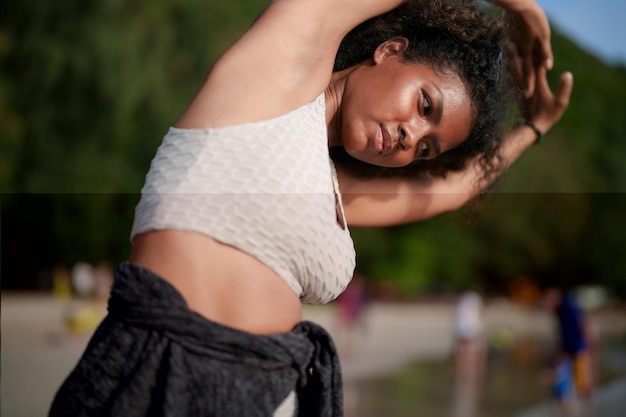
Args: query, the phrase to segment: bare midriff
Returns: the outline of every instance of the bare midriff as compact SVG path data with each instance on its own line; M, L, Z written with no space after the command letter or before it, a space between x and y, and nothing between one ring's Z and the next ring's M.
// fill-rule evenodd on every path
M298 295L272 270L257 259L239 250L198 233L174 230L165 230L144 233L135 237L129 260L150 270L165 279L181 293L190 308L211 321L237 329L257 334L271 334L289 331L302 320L302 308Z

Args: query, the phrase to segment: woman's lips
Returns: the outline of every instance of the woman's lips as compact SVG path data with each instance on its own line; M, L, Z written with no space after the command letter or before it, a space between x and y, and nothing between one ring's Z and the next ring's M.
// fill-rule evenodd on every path
M379 125L376 133L375 144L375 148L377 152L382 153L384 150L384 136L382 128L383 127Z
M382 126L378 126L378 132L376 136L376 148L381 154L386 155L392 151L391 142L391 135Z

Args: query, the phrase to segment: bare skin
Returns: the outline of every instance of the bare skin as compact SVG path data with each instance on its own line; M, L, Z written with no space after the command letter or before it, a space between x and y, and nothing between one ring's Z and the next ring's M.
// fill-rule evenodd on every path
M190 308L208 319L224 325L257 334L270 334L290 331L301 319L301 304L299 298L289 286L274 272L258 260L234 248L197 233L174 230L164 230L145 233L135 238L129 260L146 267L165 279L181 293Z
M380 49L371 60L339 74L332 74L335 53L341 40L350 29L364 20L392 9L402 3L397 0L276 0L269 5L252 26L211 68L203 85L174 126L181 128L218 127L263 120L281 115L312 101L322 92L326 92L330 144L342 143L348 151L365 160L387 166L399 166L418 158L430 158L457 145L469 130L473 116L464 90L454 75L435 74L428 68L399 63L396 53L403 48L401 39ZM255 258L203 235L173 230L144 233L134 239L130 259L162 276L179 290L192 310L215 322L253 333L268 334L290 331L302 318L300 299L279 276ZM354 226L382 226L417 221L460 207L480 190L476 186L480 173L478 164L471 164L466 171L450 176L445 180L429 178L363 181L338 171L347 223ZM545 132L557 121L567 106L572 84L571 75L564 76L557 95L552 95L541 64L534 63L533 87L532 120ZM402 97L389 112L368 113L357 105L359 99L374 99L359 92L359 83L391 77L386 71L417 78L419 83L386 84L380 88L394 88ZM533 0L498 0L499 4L524 13L522 21L541 21L536 26L543 29L545 16ZM527 127L512 133L504 150L506 159L512 161L534 140L534 132ZM544 33L529 26L531 31L528 35L550 53L549 42ZM423 91L431 95L432 112L426 115ZM443 101L444 109L437 124L433 116ZM341 114L348 115L354 125L341 125ZM376 93L382 98L388 99L381 90Z

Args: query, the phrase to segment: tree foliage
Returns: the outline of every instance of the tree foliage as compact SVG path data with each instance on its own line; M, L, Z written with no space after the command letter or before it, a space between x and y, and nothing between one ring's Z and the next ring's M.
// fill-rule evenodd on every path
M2 214L2 265L4 285L19 286L56 262L124 260L129 250L128 236L135 204L150 162L168 126L176 119L203 79L212 61L247 28L266 1L209 2L198 0L123 1L119 0L50 2L35 0L28 2L5 2L0 5L0 183ZM555 68L549 76L556 87L556 76L566 69L575 73L575 85L570 106L559 125L550 132L545 143L528 150L500 181L495 193L483 203L479 218L466 225L462 213L445 215L419 224L383 229L356 229L352 231L358 253L358 269L373 279L392 281L404 293L453 290L468 287L498 288L521 274L567 283L598 283L626 295L626 259L623 255L626 205L626 123L626 71L623 66L609 66L554 31Z

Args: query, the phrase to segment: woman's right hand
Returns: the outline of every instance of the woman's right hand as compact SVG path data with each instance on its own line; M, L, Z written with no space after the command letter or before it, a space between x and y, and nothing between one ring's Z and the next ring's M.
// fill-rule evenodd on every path
M543 9L533 0L493 0L491 1L507 10L508 34L515 47L518 60L516 64L520 80L526 97L533 96L535 87L538 68L543 67L551 70L553 62L553 57L551 45L551 34L549 22Z

